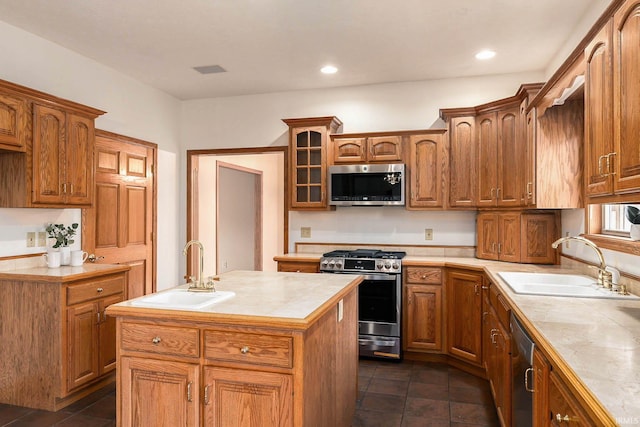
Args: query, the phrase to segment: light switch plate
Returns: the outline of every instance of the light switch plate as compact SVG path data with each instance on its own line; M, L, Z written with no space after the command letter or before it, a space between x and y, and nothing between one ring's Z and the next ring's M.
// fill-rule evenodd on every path
M45 231L40 231L38 232L37 233L37 246L40 247L45 247L46 245L47 240L46 233Z
M300 233L302 238L310 238L311 236L311 227L301 227L300 229Z
M36 235L36 233L34 232L27 232L27 236L26 245L28 247L35 247Z

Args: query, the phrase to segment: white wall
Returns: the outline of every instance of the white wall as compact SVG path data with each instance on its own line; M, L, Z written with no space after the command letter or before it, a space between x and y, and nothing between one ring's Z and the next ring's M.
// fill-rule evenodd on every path
M159 225L158 278L158 288L176 281L178 253L173 237L180 226L175 184L179 151L179 100L154 89L81 55L4 23L0 23L0 79L5 80L107 111L95 121L98 128L157 143L160 150L158 165L159 181L159 198L158 221ZM19 255L30 253L23 244L26 237L25 232L42 229L44 223L58 221L79 222L79 210L69 213L64 210L48 209L42 210L0 209L1 225L5 232L0 233L0 256Z

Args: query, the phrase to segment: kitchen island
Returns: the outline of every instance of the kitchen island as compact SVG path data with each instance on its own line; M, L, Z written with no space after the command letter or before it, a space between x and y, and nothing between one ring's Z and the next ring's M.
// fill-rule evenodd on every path
M106 313L117 318L117 421L119 426L149 425L222 426L350 426L354 414L357 395L357 288L362 276L234 271L220 275L215 290L236 293L232 298L202 307L144 305L146 296L110 306Z

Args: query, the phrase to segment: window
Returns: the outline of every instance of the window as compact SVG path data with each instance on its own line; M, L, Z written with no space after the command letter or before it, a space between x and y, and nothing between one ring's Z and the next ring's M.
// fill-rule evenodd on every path
M625 237L629 237L629 233L631 225L626 216L626 206L633 206L640 209L640 205L634 204L635 205L617 204L605 204L601 205L602 209L602 225L600 234Z

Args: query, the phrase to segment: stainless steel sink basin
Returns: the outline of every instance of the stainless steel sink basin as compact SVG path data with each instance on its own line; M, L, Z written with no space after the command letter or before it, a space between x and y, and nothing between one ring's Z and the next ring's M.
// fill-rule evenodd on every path
M200 309L219 302L226 300L235 296L235 292L229 291L203 292L190 292L186 289L181 288L179 289L174 289L153 294L130 301L131 305L143 307L183 310L196 309Z
M618 299L636 300L640 299L640 297L633 295L622 295L600 287L596 283L594 278L587 276L567 274L543 273L507 272L500 272L498 273L514 292L519 294L591 298Z

